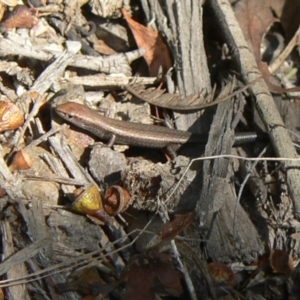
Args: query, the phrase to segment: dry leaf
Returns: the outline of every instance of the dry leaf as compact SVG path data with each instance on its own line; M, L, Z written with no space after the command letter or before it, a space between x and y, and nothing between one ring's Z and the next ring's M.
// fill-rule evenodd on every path
M98 296L92 296L88 294L99 294L100 297L107 295L115 289L119 284L115 282L108 284L104 282L99 275L98 270L94 267L89 267L91 268L84 269L79 275L76 279L68 282L57 284L55 287L60 294L65 293L71 291L77 291L82 294L89 295L82 299L90 299L87 297L94 297L92 299L97 300L103 298L97 298Z
M162 230L161 239L167 241L165 240L170 240L174 239L177 235L185 229L194 221L195 213L196 212L189 212L191 213L181 214L176 214L173 219L173 220L167 223L162 226Z
M288 41L293 37L298 28L300 24L300 20L299 16L300 12L300 2L297 0L290 0L286 1L280 0L271 0L271 9L275 12L276 16L280 19L281 24L285 32L285 35Z
M89 295L87 297L86 295L83 299L82 297L82 300L100 300L105 299L101 296L97 296Z
M265 80L268 85L270 91L274 93L280 93L293 92L300 91L300 88L285 89L281 87L274 85L270 82L270 73L267 64L261 60L260 47L262 39L268 30L275 20L271 8L271 0L259 1L261 0L244 0L238 2L234 8L236 17L247 41L250 47L252 47L255 58L256 58L257 64Z
M172 67L172 63L169 51L167 47L160 37L159 33L133 20L129 15L127 11L123 7L122 11L123 15L127 22L133 34L138 47L146 49L146 52L144 56L149 69L150 76L156 77L158 75L160 67L162 67L163 75Z
M31 9L24 5L17 5L6 20L2 22L1 26L1 30L4 31L13 28L31 28L36 24L38 20L35 14L34 10Z
M155 294L158 293L167 294L177 297L182 293L182 289L179 272L176 269L165 257L169 257L169 261L171 257L162 253L157 253L157 255L138 255L129 263L127 268L123 272L121 276L122 281L126 282L126 290L124 299L129 300L133 299L138 300L152 300L156 299Z
M274 21L274 17L270 8L270 0L263 1L251 0L245 0L243 1L239 1L234 8L235 14L247 42L253 47L253 51L257 62L261 62L260 53L260 47L262 39L268 29Z
M293 270L294 268L293 264L293 260L291 256L287 253L285 251L278 249L274 249L276 250L271 251L270 258L269 257L270 265L274 273L286 274L290 274Z
M294 267L292 258L289 254L284 251L279 249L276 249L266 253L260 257L257 263L258 268L265 271L265 272L270 273L289 274L293 271Z

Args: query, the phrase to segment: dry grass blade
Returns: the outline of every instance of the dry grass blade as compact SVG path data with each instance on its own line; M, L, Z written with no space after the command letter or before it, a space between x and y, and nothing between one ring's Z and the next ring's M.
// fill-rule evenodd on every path
M152 217L142 230L134 230L127 234L128 237L138 232L138 234L133 238L131 242L123 246L118 249L111 250L111 246L115 245L124 239L123 237L117 239L113 242L111 242L104 247L89 253L84 254L78 257L72 258L64 262L58 263L46 268L28 275L17 278L5 280L0 280L0 288L5 287L14 286L20 284L27 283L51 276L57 273L70 271L75 269L78 270L82 268L86 268L91 266L98 265L104 262L114 254L119 252L123 249L127 248L133 245L141 235L144 232L150 232L146 230L153 219Z

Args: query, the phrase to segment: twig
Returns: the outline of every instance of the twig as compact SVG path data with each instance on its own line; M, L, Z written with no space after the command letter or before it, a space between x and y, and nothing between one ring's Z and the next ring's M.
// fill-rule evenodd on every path
M233 236L235 237L236 232L235 231L235 223L237 214L238 206L239 202L240 204L240 198L241 200L242 193L246 184L254 169L258 163L260 161L255 161L251 168L248 172L248 173L245 177L241 185L240 186L237 199L236 202L235 210L234 214L233 227ZM266 147L260 152L258 157L260 158L266 153L267 149L267 147Z
M298 40L300 33L300 25L293 37L285 48L280 54L271 64L269 67L269 70L272 75L279 67L280 67L290 54L294 48L298 41Z
M35 140L34 140L29 144L25 147L24 148L24 149L28 149L29 148L34 147L45 141L52 135L56 133L69 127L66 123L55 128L53 128L46 133L41 136Z
M130 84L134 81L134 84L138 84L145 85L153 84L157 81L157 77L139 77L123 76L99 74L95 74L97 75L81 76L75 76L67 79L63 79L63 81L72 82L70 83L77 84L81 84L85 86L89 86L96 87L104 89L110 89L118 87L126 86Z
M197 297L193 283L189 274L186 268L181 260L176 244L174 240L173 241L172 239L171 244L172 251L179 266L180 270L182 273L189 292L190 296L192 300L197 300ZM166 223L170 220L168 214L168 212L164 204L158 199L160 203L161 211L160 216L163 222Z
M13 240L12 232L10 228L11 226L8 220L6 219L1 221L0 226L2 243L3 247L2 252L2 260L10 257L14 254L15 250ZM7 299L29 299L28 291L23 283L22 285L11 287L7 290ZM7 278L10 278L10 280L15 280L17 276L23 275L24 274L28 274L23 260L18 266L11 264L6 271Z
M72 50L67 52L62 53L51 65L46 68L46 69L39 77L35 82L27 94L30 97L31 92L35 92L38 94L38 98L36 100L32 109L20 131L20 134L15 146L15 149L18 149L19 146L23 137L24 133L32 119L36 116L44 102L44 95L53 83L61 76L65 69L73 59L74 55L75 55L75 51L79 51L81 49L77 46L76 50ZM26 95L22 96L26 98Z
M228 0L211 0L210 3L215 14L217 20L222 28L229 46L235 55L235 59L240 66L242 75L246 83L262 75L258 70L256 61L252 52L249 48L241 29L236 19L233 11L231 5ZM254 96L254 103L261 118L269 134L271 141L276 153L280 157L289 157L294 158L299 157L288 133L267 85L264 80L259 80L249 88ZM298 160L292 162L291 158L283 161L286 174L286 179L290 196L293 202L295 218L299 220L300 216L300 164Z
M144 55L145 51L144 49L138 49L130 52L112 55L105 57L100 56L96 57L78 54L75 55L74 60L70 62L70 66L87 69L99 72L110 74L124 74L130 76L131 72L130 63L134 60ZM3 38L0 37L0 56L17 55L24 57L29 57L44 61L50 61L57 56L61 55L61 52L55 51L50 52L47 50L40 50L39 48L29 47L26 42L21 36L17 36L13 41L9 39Z
M75 267L78 269L86 266L89 261L94 261L94 265L99 264L104 257L108 257L113 254L117 253L123 249L132 246L143 233L146 229L151 223L154 217L154 215L139 233L131 242L119 249L116 249L112 251L107 251L107 248L118 243L124 238L122 237L111 243L110 243L105 247L101 249L85 254L84 254L79 257L69 259L67 262L63 262L31 274L11 280L0 280L0 288L26 283L41 279L47 277L51 276L53 274L60 272L65 272L70 270ZM135 233L140 230L134 230L126 235L129 236Z
M235 155L227 154L221 154L223 155L218 155L202 157L192 159L188 165L177 183L170 194L169 194L164 203L166 203L169 201L184 179L186 174L193 164L194 162L199 161L215 159L222 158L232 158L239 159L247 161L288 161L292 162L292 161L296 162L300 162L300 158L277 157L276 158L272 157L256 158L258 157L244 157Z

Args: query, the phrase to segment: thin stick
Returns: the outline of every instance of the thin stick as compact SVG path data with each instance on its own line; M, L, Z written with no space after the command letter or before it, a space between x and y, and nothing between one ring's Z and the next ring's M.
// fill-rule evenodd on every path
M262 158L252 157L244 157L236 155L226 154L223 154L219 155L209 156L196 158L191 160L186 169L170 194L167 198L165 202L166 203L168 202L182 182L186 174L194 162L199 161L215 159L220 158L232 158L239 159L247 161L300 161L300 158L296 158L278 157L266 157Z
M236 231L235 230L235 223L237 215L237 211L239 206L238 205L240 201L242 194L243 191L246 184L252 173L254 169L258 163L260 161L255 161L251 168L248 172L248 173L245 177L241 185L239 190L237 199L235 209L233 223L233 237L235 238ZM259 157L260 159L266 152L268 147L266 147L260 152Z

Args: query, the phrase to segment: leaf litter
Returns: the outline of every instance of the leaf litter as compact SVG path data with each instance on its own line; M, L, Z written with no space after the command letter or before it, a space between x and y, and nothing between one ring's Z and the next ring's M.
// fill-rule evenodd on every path
M170 296L197 299L197 291L201 290L208 298L225 299L229 294L233 298L242 298L249 294L270 299L276 294L281 299L297 295L298 231L299 226L293 215L284 170L280 170L280 164L264 161L255 168L267 191L266 202L259 203L259 192L252 195L252 188L259 183L252 177L247 188L250 192L243 198L243 207L252 218L263 220L257 225L262 241L270 248L251 259L251 263L231 253L230 260L212 261L213 254L193 245L205 245L207 236L200 234L194 212L176 213L177 204L170 208L159 197L163 184L174 192L174 177L181 176L188 162L181 158L173 162L177 169L165 162L163 168L170 168L170 172L162 173L161 165L137 162L138 155L124 157L128 166L140 165L138 169L119 169L123 165L111 149L101 148L101 161L106 174L101 181L84 170L88 149L94 142L91 136L72 134L69 128L56 127L60 120L49 130L50 116L54 121L57 116L50 112L50 101L89 99L90 105L100 103L97 88L89 88L77 93L77 87L70 85L71 78L88 76L105 86L105 81L120 74L131 82L132 72L138 70L140 85L123 86L116 79L105 91L102 101L117 112L117 117L127 117L140 111L140 107L132 104L118 108L119 102L125 102L124 91L155 106L176 110L200 110L237 97L245 101L244 92L262 78L257 79L238 89L234 78L222 89L225 94L218 98L204 89L197 94L185 95L168 91L166 76L174 64L167 33L143 25L144 7L128 6L124 9L116 0L108 11L99 1L65 1L63 5L57 2L31 1L30 5L16 6L16 3L0 4L1 14L5 11L8 16L1 24L0 53L3 59L1 63L1 100L18 106L27 121L8 129L6 117L1 119L5 134L1 135L2 148L1 165L2 219L1 224L3 260L0 265L1 273L7 277L0 282L2 298L19 299L24 294L29 300L45 294L48 299L81 299L80 293L92 299L153 299ZM293 49L299 47L296 38L299 21L295 16L300 12L296 1L251 1L241 0L232 7L256 59L258 67L271 92L280 94L299 91L298 87L282 87L274 82L267 62L262 60L261 50L268 34L284 41L284 46L295 37ZM78 199L74 187L87 188L92 183L98 186L102 193L109 186L119 187L116 182L126 189L124 194L140 198L149 214L134 208L131 201L115 211L123 212L104 225L87 214L79 215L72 211L72 203ZM298 102L282 104L278 104L288 127L296 133L300 125L297 120ZM292 68L297 68L296 52L291 50L276 72L288 77ZM180 197L191 198L185 191L187 186L192 189L194 174L192 170L177 188ZM158 201L160 209L175 216L173 220L163 224L158 216L162 211L151 212L152 198ZM130 64L141 56L146 60L146 71ZM143 75L149 81L151 75L159 86L144 88ZM189 284L181 265L181 259L191 276L193 284ZM81 34L90 21L97 24L95 33L92 24L87 34ZM124 31L129 28L133 34L138 50ZM180 257L176 256L170 243L173 239L178 246ZM97 216L105 211L105 204L97 203ZM80 42L81 51L75 44L66 45L66 39ZM281 24L284 33L271 26L276 22ZM241 119L242 126L249 124L249 115ZM63 143L62 135L70 137L69 146ZM114 194L111 205L122 201ZM93 198L89 193L85 200L89 205ZM96 77L93 72L102 72L103 78ZM22 152L30 163L24 165ZM137 251L139 240L144 245ZM51 136L61 130L61 136ZM205 5L204 15L209 14ZM122 54L117 47L123 47ZM282 279L274 283L274 278ZM160 117L162 112L156 108Z

